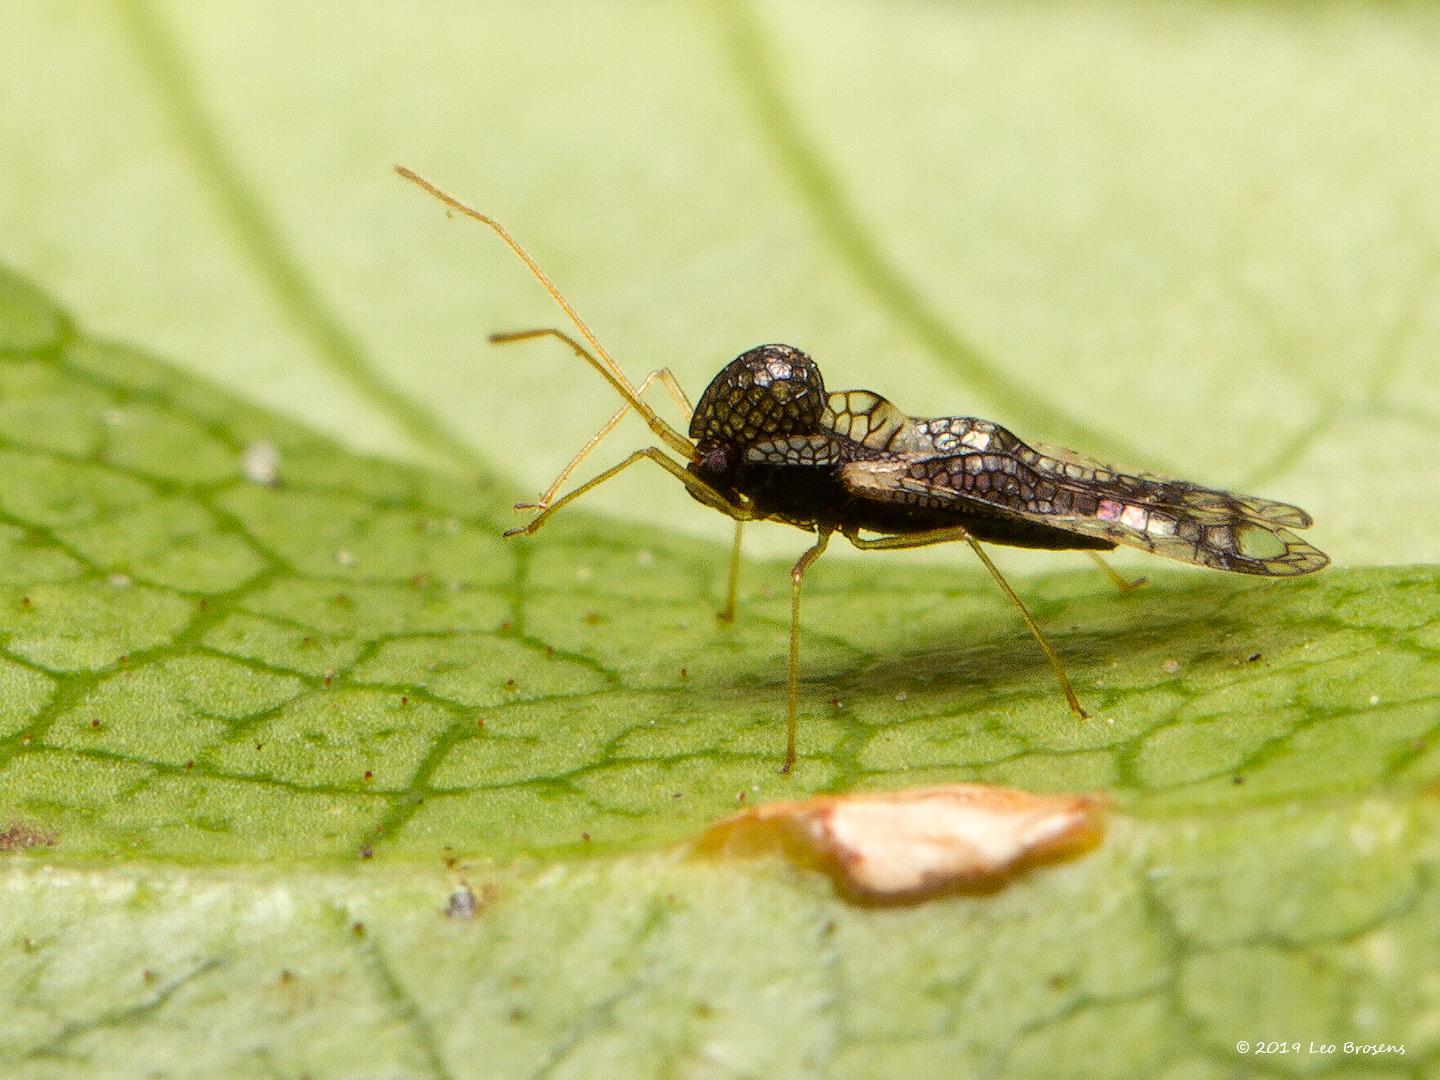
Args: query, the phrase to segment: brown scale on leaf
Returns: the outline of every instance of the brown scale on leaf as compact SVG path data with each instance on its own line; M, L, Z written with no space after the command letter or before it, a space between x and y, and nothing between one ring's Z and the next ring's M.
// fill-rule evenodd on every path
M536 512L529 522L505 535L533 534L567 504L641 460L652 460L681 482L695 499L736 521L724 621L734 618L742 526L749 521L778 521L814 534L815 542L793 566L785 773L796 761L800 587L804 575L835 533L864 550L890 550L961 541L969 545L1021 616L1045 654L1072 712L1086 717L1055 651L983 548L984 543L1053 550L1085 550L1099 562L1099 552L1123 545L1196 565L1252 575L1293 577L1327 566L1328 558L1293 532L1311 525L1310 515L1291 505L1117 469L1069 451L1028 444L994 422L968 417L913 418L873 391L827 391L816 363L793 345L768 344L743 352L716 375L693 410L672 372L662 367L633 384L544 272L500 224L401 166L396 171L455 211L489 226L526 266L568 317L581 337L548 327L493 335L496 344L551 337L566 344L609 383L624 402L536 500L516 507ZM644 448L561 495L570 475L632 409L640 415L661 445ZM643 396L658 380L688 421L688 436L662 418ZM1121 589L1134 587L1101 561L1100 565Z

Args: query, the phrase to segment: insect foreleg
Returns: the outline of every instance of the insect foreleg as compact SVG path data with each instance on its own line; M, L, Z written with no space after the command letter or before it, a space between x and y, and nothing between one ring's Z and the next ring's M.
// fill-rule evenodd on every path
M744 520L736 519L729 569L726 605L717 616L721 622L728 623L733 622L736 616L738 581L741 563L741 549Z
M1091 551L1087 553L1099 568L1121 592L1129 592L1148 584L1148 579L1144 577L1133 579L1126 578L1109 565L1098 552Z
M795 764L797 753L799 632L800 597L802 580L807 569L826 550L833 527L817 526L817 542L801 555L792 568L792 613L789 656L788 691L787 746L781 773L789 773Z
M647 458L656 462L684 483L700 501L738 520L747 520L752 515L747 508L730 502L725 496L656 447L647 447L633 453L622 461L582 484L544 509L524 526L508 530L503 534L507 537L523 534L533 534L554 514L587 492L615 476L630 466Z
M543 510L551 504L570 475L617 426L632 408L625 402L581 448L535 503L517 503L516 510ZM637 395L642 397L657 379L661 380L687 419L692 411L688 401L669 369L659 369L649 373L637 388ZM560 331L528 331L521 334L492 335L491 341L507 342L547 333L570 340ZM572 339L569 343L580 349Z
M911 534L862 539L855 530L846 531L844 535L854 546L863 550L891 550L920 547L962 539L970 545L994 580L1017 610L1049 661L1069 706L1080 718L1087 718L1088 714L1080 704L1058 655L1045 637L1038 624L978 541L965 528L954 527Z

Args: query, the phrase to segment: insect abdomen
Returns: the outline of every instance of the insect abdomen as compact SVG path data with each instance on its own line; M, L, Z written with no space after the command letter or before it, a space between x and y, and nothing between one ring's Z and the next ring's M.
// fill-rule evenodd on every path
M961 512L952 506L934 507L858 496L846 489L839 479L839 466L826 468L762 465L747 462L738 469L734 487L749 497L760 515L806 529L822 524L845 529L856 528L887 535L915 533L962 525L980 540L1020 547L1055 550L1110 550L1115 543L997 514Z

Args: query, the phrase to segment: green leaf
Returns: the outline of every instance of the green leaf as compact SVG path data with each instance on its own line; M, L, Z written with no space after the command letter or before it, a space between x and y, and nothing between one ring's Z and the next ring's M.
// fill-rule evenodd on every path
M1436 824L1440 568L1416 488L1436 467L1435 136L1417 120L1440 87L1429 8L1191 8L1157 19L1150 9L674 8L258 10L118 3L109 21L42 4L16 9L0 42L3 145L0 254L64 295L83 326L21 277L0 272L0 848L1 1072L18 1076L1034 1075L1430 1074L1440 1052ZM1129 595L1064 559L1019 582L1097 717L1074 722L1033 645L985 578L953 556L822 561L807 587L800 768L780 778L789 561L747 564L738 623L717 626L725 549L675 533L704 515L661 477L619 480L594 501L624 519L567 514L530 541L501 542L510 502L542 486L613 404L568 354L532 347L466 368L484 331L556 319L535 288L484 234L446 219L385 171L397 156L505 217L621 354L671 363L692 394L739 348L777 337L807 344L835 386L871 385L919 412L980 412L1031 435L1301 502L1341 566L1308 580L1261 582L1144 565L1152 586ZM708 864L676 847L738 801L961 780L1112 793L1116 813L1098 850L986 894L886 910L844 904L825 879L777 862ZM245 456L261 442L278 452L278 485L246 477ZM1239 1041L1301 1043L1285 1054L1237 1056ZM1368 1057L1345 1042L1405 1048Z
M793 779L777 776L786 600L757 569L737 626L715 624L717 550L574 516L526 546L496 539L499 490L356 456L141 355L69 333L26 285L4 276L9 339L48 325L0 363L0 527L7 548L0 597L0 837L30 854L10 865L0 921L11 1016L0 1050L18 1076L101 1061L114 1070L246 1075L253 1057L283 1071L460 1075L481 1054L491 1075L525 1074L550 1062L581 1075L659 1071L706 1048L743 1072L862 1074L887 1061L921 1073L946 1060L1039 1075L1058 1052L1124 1053L1124 1070L1222 1058L1276 998L1306 1000L1310 1028L1427 1047L1423 974L1436 941L1434 805L1436 569L1347 570L1280 585L1164 571L1150 589L1120 597L1096 574L1042 578L1027 586L1098 718L1080 725L1063 710L1040 657L974 575L837 564L818 570L807 634L803 759ZM1121 814L1100 852L987 895L887 913L843 904L822 879L780 866L688 862L670 848L746 798L922 783L960 776L1036 788L1111 790ZM279 451L278 485L246 479L245 448L263 438ZM446 919L447 896L468 888L481 909L473 919Z

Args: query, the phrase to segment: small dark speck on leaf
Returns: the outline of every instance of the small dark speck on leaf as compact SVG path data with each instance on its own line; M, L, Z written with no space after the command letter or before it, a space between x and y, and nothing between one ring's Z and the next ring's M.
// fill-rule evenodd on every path
M100 719L96 718L91 720L89 724L92 729L99 729L102 727L102 723Z
M28 596L22 596L20 599L20 608L23 610L29 610L33 609L33 600Z
M402 696L400 700L401 707L410 705L410 700L408 696Z
M517 689L517 684L515 679L511 678L506 680L503 688L508 692L515 692Z
M524 1008L516 1007L511 1010L509 1014L509 1020L513 1023L520 1023L526 1020L528 1015Z
M592 838L588 832L582 832L581 837L582 841L586 843L591 842Z
M188 759L184 764L184 769L193 769L195 763L193 759Z
M278 982L283 985L295 981L296 977L293 972L288 969L282 969L279 974L278 978Z
M429 576L423 573L418 573L413 575L410 581L413 588L417 590L423 590L429 582Z
M159 976L153 969L144 969L141 974L142 982L148 985L152 985L158 981Z
M684 792L673 792L672 795L672 799L678 800L684 797Z
M364 937L366 930L365 924L359 920L351 924L351 931L354 936L359 937Z
M1255 662L1262 659L1262 653L1258 652L1253 652L1246 658L1248 662Z
M1244 784L1245 780L1243 776L1237 775L1232 778L1232 785L1236 786L1240 786Z
M362 860L367 860L372 859L374 854L372 845L366 842L359 850L359 855Z
M310 636L304 636L301 641L301 649L310 650L316 648L316 643L314 638Z
M553 645L546 644L543 651L546 659L553 659L555 655L555 649Z
M498 629L498 633L502 634L506 634L510 632L512 628L511 622L507 620L500 623Z
M482 717L476 717L476 724L477 730L482 730L485 728L486 720Z
M605 622L605 617L597 612L587 612L583 620L588 626L597 626Z
M331 602L334 606L344 608L349 608L353 607L353 601L347 594L341 593L333 597Z
M365 780L368 781L373 779L373 772L370 770L365 770L363 775Z
M209 604L208 598L201 598L198 602L198 607L202 610L208 610Z
M837 696L831 699L830 704L834 709L839 710L844 708L843 700Z
M334 678L332 674L327 673L323 678L323 685L327 687L332 686Z
M680 670L680 678L683 680L688 679L689 676L688 669L689 668L683 667Z
M263 751L265 744L262 742L258 742L254 744L255 751Z

